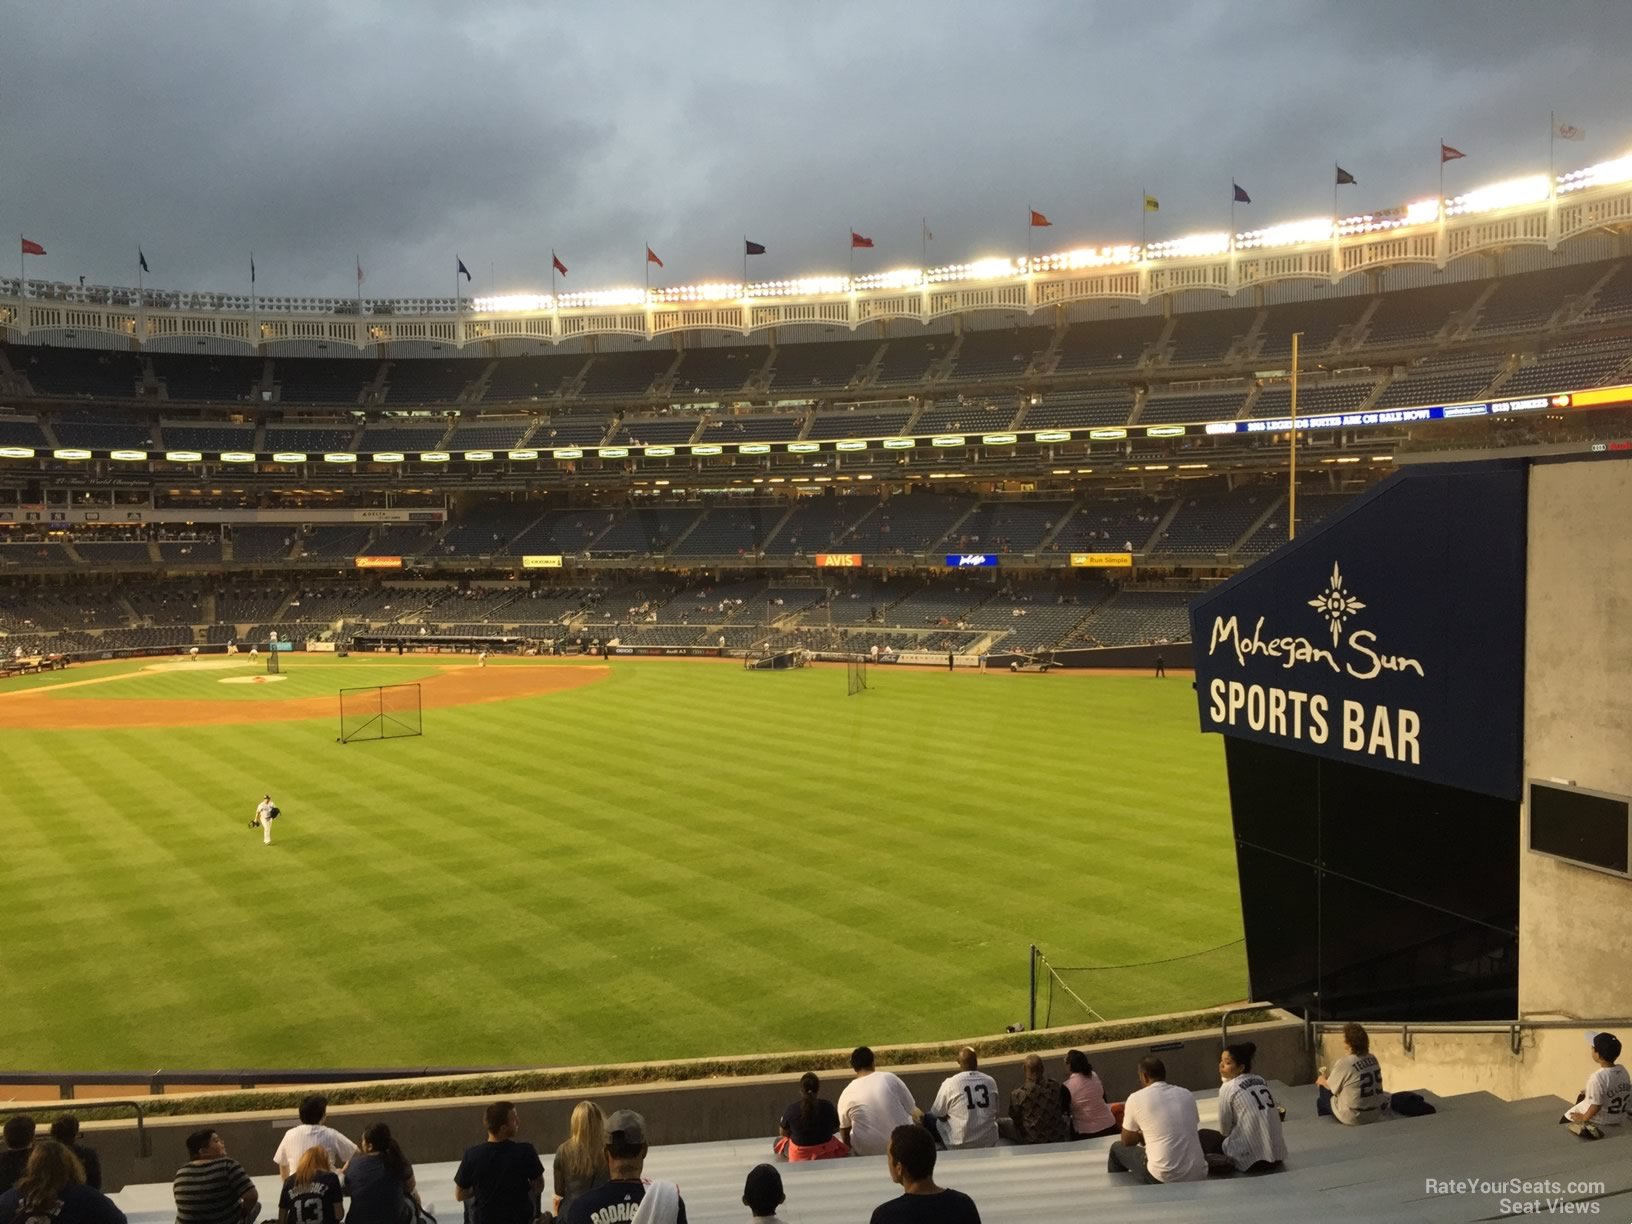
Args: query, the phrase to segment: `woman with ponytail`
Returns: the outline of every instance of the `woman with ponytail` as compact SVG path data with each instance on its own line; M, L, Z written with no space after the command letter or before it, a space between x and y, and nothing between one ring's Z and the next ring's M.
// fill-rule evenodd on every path
M800 1099L788 1107L780 1120L779 1137L774 1146L775 1152L790 1161L820 1160L850 1155L850 1149L837 1134L840 1128L838 1113L834 1103L820 1096L820 1080L814 1073L807 1072L800 1078Z

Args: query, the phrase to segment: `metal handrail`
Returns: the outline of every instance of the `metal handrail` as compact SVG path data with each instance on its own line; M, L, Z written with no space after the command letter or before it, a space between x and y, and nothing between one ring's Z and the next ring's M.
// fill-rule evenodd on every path
M1364 1024L1368 1032L1398 1032L1406 1053L1414 1052L1415 1037L1420 1034L1509 1034L1510 1053L1516 1057L1522 1052L1522 1038L1525 1031L1544 1030L1632 1028L1632 1018L1602 1018L1582 1019L1561 1017L1482 1021L1451 1021L1422 1023L1406 1021L1369 1021ZM1341 1031L1343 1024L1335 1021L1317 1021L1310 1024L1312 1035Z
M134 1100L97 1100L95 1103L98 1108L105 1107L127 1106L133 1109L136 1117L137 1147L136 1154L137 1158L148 1158L152 1156L151 1140L145 1125L145 1112L141 1103Z

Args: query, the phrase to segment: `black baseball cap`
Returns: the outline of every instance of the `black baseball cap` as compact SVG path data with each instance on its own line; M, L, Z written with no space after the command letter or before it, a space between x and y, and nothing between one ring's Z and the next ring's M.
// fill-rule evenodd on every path
M1607 1032L1592 1032L1587 1035L1589 1043L1595 1052L1607 1062L1613 1063L1617 1061L1622 1051L1622 1044L1616 1036Z

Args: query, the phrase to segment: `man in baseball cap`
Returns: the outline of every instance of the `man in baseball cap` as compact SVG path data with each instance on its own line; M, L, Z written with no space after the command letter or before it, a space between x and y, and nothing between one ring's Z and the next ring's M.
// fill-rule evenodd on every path
M1596 1068L1589 1078L1584 1091L1578 1096L1575 1108L1567 1112L1561 1120L1568 1123L1571 1133L1586 1139L1603 1138L1602 1126L1621 1125L1632 1102L1632 1078L1625 1067L1617 1064L1622 1048L1619 1038L1607 1032L1590 1032L1588 1041Z
M650 1182L641 1177L648 1148L646 1125L642 1116L633 1110L620 1109L609 1114L605 1121L605 1140L610 1177L607 1183L578 1195L572 1203L564 1224L626 1224L634 1219L647 1198L653 1200L642 1214L642 1224L687 1224L685 1206L674 1183L664 1181Z

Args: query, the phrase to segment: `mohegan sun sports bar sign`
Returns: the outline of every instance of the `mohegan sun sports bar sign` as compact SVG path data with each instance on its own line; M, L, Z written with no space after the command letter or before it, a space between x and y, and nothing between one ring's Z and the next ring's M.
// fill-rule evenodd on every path
M1506 798L1520 796L1525 566L1525 470L1517 465L1481 464L1417 468L1399 473L1265 559L1191 604L1191 617L1201 728Z

